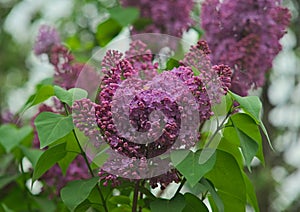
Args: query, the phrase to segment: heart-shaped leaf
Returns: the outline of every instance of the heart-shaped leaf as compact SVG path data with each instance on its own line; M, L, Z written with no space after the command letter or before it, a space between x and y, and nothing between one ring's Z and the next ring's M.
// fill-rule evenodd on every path
M35 125L38 133L38 135L40 142L40 148L43 148L49 145L68 134L74 127L71 116L62 116L62 115L49 112L41 112L36 118L34 122Z
M100 179L96 177L86 180L78 180L70 182L61 190L61 197L65 205L73 212L76 208L78 206L85 200L89 197L89 195L99 180Z

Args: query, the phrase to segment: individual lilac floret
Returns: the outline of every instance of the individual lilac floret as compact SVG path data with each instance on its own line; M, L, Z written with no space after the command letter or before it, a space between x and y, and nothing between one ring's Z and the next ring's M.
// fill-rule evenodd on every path
M183 32L187 30L190 26L192 24L192 20L190 16L191 11L194 5L193 0L184 0L186 1L178 0L172 0L174 1L166 0L141 0L143 1L135 0L122 0L121 2L123 6L129 6L136 7L140 8L141 18L150 19L150 24L143 29L134 29L138 32L157 33L162 33L175 36L181 36Z
M274 58L279 52L281 48L279 41L285 33L285 30L289 23L290 15L289 10L278 5L282 2L278 0L249 0L245 1L233 0L226 0L222 1L216 0L206 0L202 6L201 18L202 26L205 31L205 37L212 51L212 62L215 64L226 64L230 66L234 72L232 79L230 90L243 96L248 95L248 89L260 87L265 83L265 74L269 71L272 66L272 62Z
M38 35L35 42L34 49L35 54L38 55L45 53L48 54L51 50L52 46L60 44L60 38L58 33L56 29L53 27L46 25L42 25L39 29Z

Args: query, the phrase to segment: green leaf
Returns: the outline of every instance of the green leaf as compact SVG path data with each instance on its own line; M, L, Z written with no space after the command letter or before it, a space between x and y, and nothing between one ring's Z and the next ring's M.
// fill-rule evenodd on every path
M66 149L65 151L66 145L65 143L62 143L46 150L39 158L39 159L36 164L36 166L33 173L32 182L33 182L39 178L48 170L57 162L63 158L66 154Z
M240 168L234 157L226 152L217 149L217 157L216 162L214 167L205 177L211 181L215 187L224 204L225 211L245 211L246 199L246 187L242 173Z
M36 118L34 122L35 125L37 130L38 135L40 142L40 148L43 148L47 146L68 134L73 128L74 127L71 116L66 116L68 117L62 116L62 115L49 112L41 112Z
M167 61L166 68L167 70L171 70L175 67L179 67L180 65L179 61L173 58L171 58Z
M67 207L73 212L76 208L78 206L85 200L87 199L90 193L93 189L97 183L99 179L98 177L97 177L86 180L78 180L70 182L61 190L61 196L62 200Z
M207 143L205 140L205 144L200 155L199 160L199 164L203 164L207 162L215 153L216 149L217 149L222 137L219 131L218 133L211 135L207 138Z
M216 154L212 154L212 156L208 159L206 163L202 164L199 164L199 159L200 155L202 152L200 151L195 152L197 153L191 152L189 153L182 162L175 166L180 172L187 180L192 187L196 185L203 176L211 170L212 170L216 161Z
M66 142L66 152L67 152L64 158L59 161L58 164L60 167L63 174L64 175L66 174L67 170L69 167L70 163L72 163L72 162L81 151L76 140L74 135L73 132L71 132L61 140L63 141L61 142Z
M169 200L165 199L158 199L150 203L150 208L152 212L163 212L161 211L170 212L177 212L182 211L185 206L185 200L182 194L179 194Z
M120 7L115 7L109 10L111 18L118 22L121 26L125 27L133 23L139 16L139 11L137 8L131 7L122 8Z
M185 193L184 196L186 205L182 212L200 212L198 211L204 212L209 211L205 204L197 197L194 195L190 193Z
M35 168L36 164L40 157L43 153L44 151L37 149L31 149L24 146L20 146L21 149L23 153L29 160L32 164L33 168Z
M45 84L47 85L43 85L39 86L35 94L31 95L25 104L22 109L23 111L28 109L29 108L42 102L43 102L49 98L54 95L54 90L52 85Z
M226 152L232 155L235 159L239 165L240 168L242 169L244 166L244 160L242 154L240 150L238 137L237 137L235 129L233 128L226 128L224 132L224 136L220 142L218 149ZM225 136L225 132L230 129L230 130L232 133L232 134L236 135L237 138L236 139L235 141L230 140L226 137ZM238 144L236 144L236 140L238 142Z
M183 161L190 153L190 151L185 149L181 149L177 150L171 151L170 156L173 166L175 166L175 167Z
M72 88L68 90L66 90L58 86L54 86L54 90L55 96L57 96L60 101L69 105L70 106L72 106L74 102L74 101L82 99L87 97L88 95L87 91L83 90L85 89L77 88Z
M31 132L32 134L32 128L29 126L25 126L21 128L16 128L16 126L9 124L7 125L2 125L0 128L0 143L4 148L7 153L8 153L14 148L20 144Z
M96 35L96 39L99 45L102 47L106 46L109 42L121 32L122 28L118 22L111 18L103 22L98 25Z
M247 114L239 113L237 113L231 117L231 122L232 120L233 125L249 137L248 140L251 139L253 140L251 143L254 141L257 143L258 147L257 154L256 153L257 158L262 162L263 165L265 163L264 158L263 151L263 147L261 133L258 127L258 126L252 118L252 117ZM236 130L236 134L241 140L240 136ZM252 144L252 145L254 149L254 144ZM247 150L247 149L248 148L244 149Z
M241 108L247 113L251 116L252 116L254 120L258 123L260 123L260 114L262 106L262 104L258 96L250 96L242 97L238 95L231 92L229 92L230 94L233 98L235 100L239 103Z
M245 159L245 162L249 170L250 171L251 171L251 167L250 166L252 161L258 150L258 145L255 141L240 130L236 127L235 128L240 141L240 144L243 155Z
M259 209L257 200L255 191L253 185L248 177L245 173L243 173L244 181L246 186L247 196L247 200L252 206L256 212L259 212Z
M121 204L130 205L131 201L129 197L127 196L120 195L118 196L114 196L109 199L109 201L113 204Z
M264 133L268 141L271 148L273 149L269 136L265 127L261 120L260 114L261 115L262 104L260 100L257 96L252 96L242 97L229 91L229 93L232 97L235 100L239 103L241 108L254 119L256 123L260 126Z
M216 191L214 187L207 179L203 178L201 180L201 184L205 186L210 193L213 200L213 202L214 204L211 203L211 205L217 208L219 212L223 212L224 210L224 205L222 200Z

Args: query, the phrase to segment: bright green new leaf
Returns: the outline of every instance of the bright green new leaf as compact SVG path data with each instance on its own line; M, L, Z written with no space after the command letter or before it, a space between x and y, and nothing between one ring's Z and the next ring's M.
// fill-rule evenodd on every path
M33 173L32 182L33 182L39 178L56 163L64 157L65 157L66 153L66 144L64 143L62 143L46 150L39 158L37 162Z
M76 208L78 206L89 197L89 195L99 180L99 179L100 178L97 177L86 180L78 180L70 182L60 191L62 200L67 207L73 212Z
M179 171L187 180L192 187L196 185L203 176L211 170L212 170L216 161L216 154L212 154L212 156L203 164L199 164L199 158L202 152L201 151L197 151L196 153L190 151L190 153L186 156L182 162L175 166Z
M161 211L168 212L177 212L182 211L185 206L185 199L183 195L181 194L177 194L176 196L169 200L165 199L157 199L149 204L152 212L163 212Z
M209 211L205 204L196 196L190 193L185 193L184 196L186 205L182 212L199 212L199 211L203 212L207 212Z
M116 21L113 19L111 18L103 22L98 25L96 35L96 39L99 45L102 47L106 46L111 40L121 32L122 28L120 24Z
M121 26L125 27L133 23L139 16L139 11L137 8L129 7L124 8L118 7L114 7L109 10L111 18L118 22Z
M60 101L65 103L71 106L73 105L74 101L82 99L87 97L88 95L87 91L83 90L85 89L77 88L72 88L68 90L66 90L58 86L54 86L54 90L55 96L57 96Z
M40 148L43 148L49 145L68 134L74 127L71 116L62 116L62 115L49 112L41 112L36 118L34 122L35 125L38 133L38 135L40 142Z
M29 126L25 126L19 129L16 126L9 124L5 125L2 125L0 128L0 143L4 148L7 153L8 153L14 148L20 144L24 139L32 133L32 128Z

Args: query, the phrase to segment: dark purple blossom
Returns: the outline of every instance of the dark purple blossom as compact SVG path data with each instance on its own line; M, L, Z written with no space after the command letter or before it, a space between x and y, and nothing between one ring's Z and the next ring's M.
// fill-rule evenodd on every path
M190 16L191 11L194 5L192 0L184 0L186 1L178 0L122 0L121 2L123 6L131 6L140 8L141 18L150 19L150 24L145 27L145 28L141 30L137 29L133 29L137 32L158 33L162 33L175 36L181 36L183 32L187 30L190 26L192 24L192 20Z
M290 17L289 11L285 8L279 6L280 0L249 0L245 1L231 0L226 0L222 1L216 0L206 0L202 6L201 18L202 26L205 31L205 37L212 51L212 62L215 64L227 64L234 70L230 89L235 92L243 96L247 95L249 89L259 87L263 85L265 80L265 74L269 71L272 66L272 61L282 48L278 40L285 34L285 30L289 23Z

